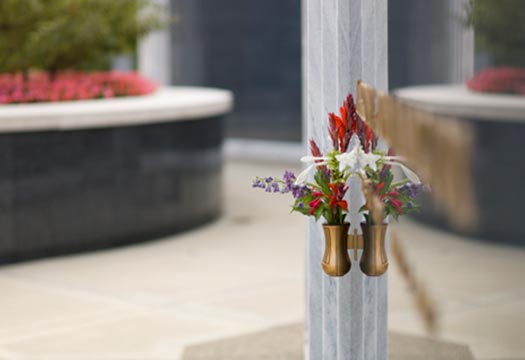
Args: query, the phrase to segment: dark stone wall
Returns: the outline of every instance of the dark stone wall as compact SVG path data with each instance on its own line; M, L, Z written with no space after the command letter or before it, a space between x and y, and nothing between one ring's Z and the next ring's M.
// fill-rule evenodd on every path
M198 85L225 88L233 91L235 98L235 110L228 116L226 134L235 137L300 141L302 133L301 128L301 0L282 1L278 0L257 1L253 0L171 0L172 12L180 19L172 28L172 55L173 85Z
M445 83L459 81L463 79L455 79L451 68L453 67L452 44L459 40L451 38L450 27L452 23L461 21L456 15L452 13L447 0L395 0L388 3L389 66L389 89L395 89L408 86L424 84Z
M64 131L0 134L0 244L0 263L16 260L111 246L148 239L182 230L207 221L219 215L221 208L221 168L222 118L203 119L137 126Z

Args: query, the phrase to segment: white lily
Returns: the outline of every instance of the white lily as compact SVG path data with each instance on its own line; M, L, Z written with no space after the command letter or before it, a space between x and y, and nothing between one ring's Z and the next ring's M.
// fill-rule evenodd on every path
M385 161L385 164L396 166L400 167L400 168L406 177L413 183L417 185L421 184L421 181L417 174L406 166L400 162L396 161ZM395 157L386 157L389 158L397 158Z
M356 143L353 149L349 152L338 155L336 155L336 158L339 162L339 170L342 171L348 170L352 174L361 172L368 166L375 171L377 170L377 161L381 159L383 156L371 153L365 153L359 143Z
M302 162L307 163L312 162L312 164L310 165L298 175L296 179L295 184L301 184L305 182L308 177L309 173L313 170L318 166L326 165L328 159L329 158L325 157L304 156L300 159L301 161Z
M386 156L370 153L365 153L358 141L350 152L337 155L335 157L339 164L339 170L342 172L347 171L351 174L356 174L364 172L364 170L368 165L373 171L377 171L377 163L379 160L383 160L385 164L399 167L410 181L415 184L421 184L419 177L410 169L402 163L400 162L401 158L394 156ZM311 172L318 166L328 165L328 157L305 156L301 158L301 162L312 163L299 174L294 184L301 184L305 182Z

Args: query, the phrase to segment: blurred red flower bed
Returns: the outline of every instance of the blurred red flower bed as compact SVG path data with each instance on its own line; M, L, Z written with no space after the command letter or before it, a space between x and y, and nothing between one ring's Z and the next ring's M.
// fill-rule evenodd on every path
M66 72L58 73L52 80L48 73L40 72L31 73L26 80L22 74L0 74L0 104L43 102L51 102L108 98L127 96L143 95L151 93L157 89L157 85L134 72L93 72L89 73L77 72Z
M521 68L505 67L499 67L497 68L492 68L486 69L478 73L466 82L468 88L474 91L496 93L508 93L525 95L525 69Z

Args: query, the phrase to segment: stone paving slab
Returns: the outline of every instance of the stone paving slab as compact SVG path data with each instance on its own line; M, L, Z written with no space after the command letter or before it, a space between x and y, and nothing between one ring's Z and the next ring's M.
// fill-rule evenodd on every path
M184 353L183 360L302 360L304 355L303 349L304 345L304 328L302 324L297 324L286 326L278 327L263 331L189 347ZM389 360L470 360L474 359L468 347L460 344L395 333L389 333Z
M272 164L228 162L225 171L225 215L218 221L195 230L151 242L108 250L40 260L0 267L0 360L177 360L186 347L233 337L304 321L304 257L305 221L300 215L289 215L289 197L252 190L249 182L253 175L280 175L287 164ZM468 345L477 360L525 359L525 281L525 249L484 243L456 236L403 219L396 228L404 246L407 258L435 301L439 311L440 339ZM401 277L395 260L391 259L389 273L389 330L394 333L424 337L425 329L406 283ZM302 334L300 330L295 341L302 345ZM291 339L277 344L285 349Z

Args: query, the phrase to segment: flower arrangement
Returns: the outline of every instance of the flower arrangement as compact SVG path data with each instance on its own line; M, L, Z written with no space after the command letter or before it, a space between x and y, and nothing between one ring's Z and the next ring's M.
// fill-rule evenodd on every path
M389 215L396 219L401 215L419 210L416 198L422 188L418 176L403 164L400 158L392 155L391 150L387 153L378 149L378 138L357 112L353 97L349 95L340 109L340 115L332 113L328 114L328 130L332 148L324 156L314 139L310 140L311 156L304 156L300 161L311 164L297 177L292 172L286 171L281 179L256 177L253 182L253 187L264 189L268 192L291 193L295 199L291 210L309 216L314 216L316 221L322 216L328 225L344 225L348 212L348 201L344 198L348 189L347 180L352 176L361 176L366 202L361 208L368 225L382 224ZM406 175L405 179L395 181L392 169L395 165ZM313 171L313 181L306 180Z
M94 72L90 73L74 72L67 72L57 73L53 79L47 73L41 72L31 73L26 80L22 74L0 74L0 104L6 104L36 102L50 102L119 97L124 96L145 95L155 91L158 86L134 72L117 72Z
M363 189L367 201L360 209L364 214L366 224L371 225L376 225L384 223L386 218L390 216L397 220L399 216L420 210L416 199L421 191L422 187L416 179L415 181L412 173L405 179L398 181L394 181L394 175L391 170L392 165L387 164L381 158L378 162L378 166L375 170L370 167L365 168L366 177L363 177ZM366 196L366 186L370 189L371 195Z
M264 178L256 177L253 183L253 187L264 188L268 192L291 193L294 199L292 210L308 216L314 216L317 221L322 216L327 223L332 225L339 224L344 224L348 209L348 202L344 200L344 196L348 188L346 184L346 175L334 169L330 170L327 165L318 165L316 169L313 182L300 183L293 172L286 170L281 180L269 177ZM313 150L314 154L318 149L316 144L312 141Z

